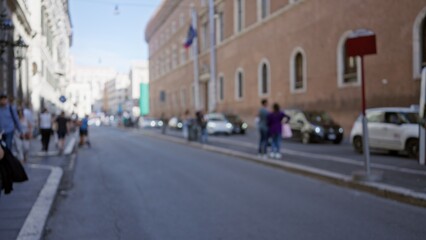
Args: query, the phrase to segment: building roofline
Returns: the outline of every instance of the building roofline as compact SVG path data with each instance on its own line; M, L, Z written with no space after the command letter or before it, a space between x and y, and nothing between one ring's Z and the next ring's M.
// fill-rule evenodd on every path
M170 16L170 15L174 10L180 3L180 1L170 0L163 0L162 2L150 19L145 30L145 41L148 43L153 35L155 34L160 27Z

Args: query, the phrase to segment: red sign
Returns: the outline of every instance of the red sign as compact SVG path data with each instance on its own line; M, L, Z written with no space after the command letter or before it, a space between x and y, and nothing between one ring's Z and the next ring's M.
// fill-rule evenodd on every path
M376 39L375 35L369 35L367 36L362 36L351 38L349 38L346 42L346 54L351 57L358 56L363 56L367 55L376 54L377 53L376 46Z

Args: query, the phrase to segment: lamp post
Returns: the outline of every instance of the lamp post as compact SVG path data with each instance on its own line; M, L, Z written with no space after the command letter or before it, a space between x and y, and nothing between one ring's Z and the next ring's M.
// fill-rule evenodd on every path
M7 18L5 14L1 14L0 17L0 81L1 85L0 87L2 91L6 91L7 89L7 82L5 77L5 73L4 69L3 69L6 62L4 61L2 56L4 52L5 52L7 47L11 45L10 37L14 27L11 20Z
M22 78L21 67L22 60L25 58L27 52L28 46L23 40L22 37L18 37L20 38L13 44L14 52L15 59L18 61L18 85L18 100L22 102L23 98Z

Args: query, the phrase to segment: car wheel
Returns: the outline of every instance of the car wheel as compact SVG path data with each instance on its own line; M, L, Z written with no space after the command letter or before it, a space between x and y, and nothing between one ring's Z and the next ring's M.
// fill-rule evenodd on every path
M243 135L247 132L245 130L241 130L240 134Z
M410 158L418 158L419 154L419 144L418 139L409 139L406 144L406 150Z
M309 133L308 132L304 132L302 136L302 143L305 144L309 144L311 142L311 138Z
M356 136L355 138L354 136L353 142L353 146L356 152L361 153L363 153L363 145L362 138L360 136Z

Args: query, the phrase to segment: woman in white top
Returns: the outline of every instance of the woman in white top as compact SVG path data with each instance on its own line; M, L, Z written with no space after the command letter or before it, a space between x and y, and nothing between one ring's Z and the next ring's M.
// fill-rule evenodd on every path
M52 118L51 114L46 110L48 109L43 109L42 113L40 115L40 122L39 120L40 127L39 125L41 136L42 136L41 140L42 144L42 151L43 151L47 152L48 150L50 140L50 136L51 136L53 132L52 129Z
M25 163L27 160L30 147L30 141L32 130L32 125L28 119L26 118L22 109L18 110L18 115L21 126L22 133L22 137L17 141L16 141L18 156L17 154L18 159Z

